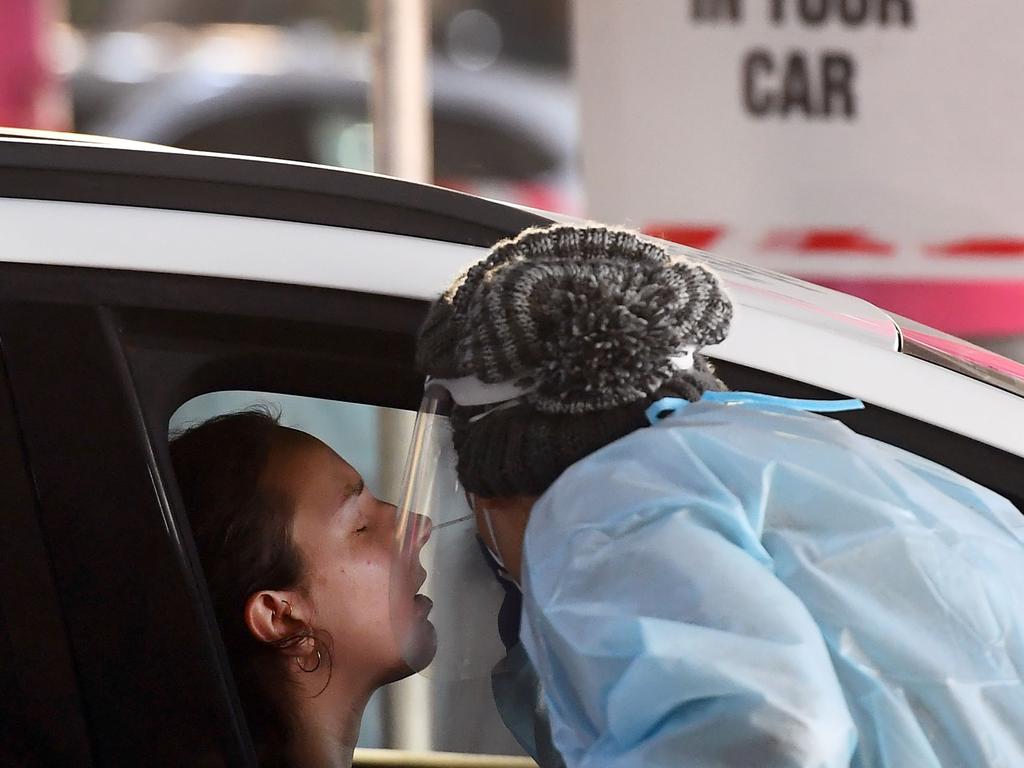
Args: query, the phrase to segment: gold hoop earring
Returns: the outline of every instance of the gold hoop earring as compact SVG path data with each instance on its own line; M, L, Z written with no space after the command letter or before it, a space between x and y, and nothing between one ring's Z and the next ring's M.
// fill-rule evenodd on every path
M299 669L304 672L309 673L314 672L320 668L322 661L321 650L317 646L315 649L316 657L316 661L314 665L307 668L302 665L300 658L296 657L295 662Z

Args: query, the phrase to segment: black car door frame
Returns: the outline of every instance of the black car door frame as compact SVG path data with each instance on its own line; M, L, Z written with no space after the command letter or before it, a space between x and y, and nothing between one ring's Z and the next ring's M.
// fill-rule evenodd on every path
M29 455L39 503L39 522L46 538L96 762L102 766L143 762L154 765L198 764L216 757L220 764L252 765L254 757L176 486L167 448L167 424L176 407L200 393L230 389L254 389L415 409L422 384L412 365L413 337L426 309L426 302L325 289L224 279L59 267L4 265L0 302L0 329L20 426Z
M46 543L37 516L37 503L25 449L9 387L6 367L0 358L0 498L4 499L0 514L0 765L38 764L92 766L89 737Z

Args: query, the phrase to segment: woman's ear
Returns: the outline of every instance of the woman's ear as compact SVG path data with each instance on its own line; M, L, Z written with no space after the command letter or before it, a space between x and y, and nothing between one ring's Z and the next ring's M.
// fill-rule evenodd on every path
M303 656L310 652L306 642L283 642L309 634L310 626L304 599L295 591L272 591L266 590L252 594L246 601L244 614L245 622L250 632L259 640L269 645L278 645L279 649L288 655Z

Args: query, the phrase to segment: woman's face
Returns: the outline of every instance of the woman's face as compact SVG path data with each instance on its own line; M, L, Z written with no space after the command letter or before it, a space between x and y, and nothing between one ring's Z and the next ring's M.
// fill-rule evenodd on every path
M419 550L430 535L429 522L424 517L411 562L400 559L394 540L397 516L395 507L374 497L356 470L324 443L304 433L290 429L272 453L264 481L286 493L293 503L292 537L305 565L305 587L313 610L312 628L328 632L333 642L332 653L336 674L341 667L352 672L365 670L373 684L382 684L405 676L429 663L436 649L436 633L427 619L431 601L416 593L427 575L419 562Z

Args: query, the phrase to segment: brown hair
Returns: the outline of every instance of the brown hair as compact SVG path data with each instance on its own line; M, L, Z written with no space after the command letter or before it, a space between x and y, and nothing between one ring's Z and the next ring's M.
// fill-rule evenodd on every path
M279 691L285 680L276 659L276 649L253 636L245 622L245 604L250 595L261 590L297 588L305 572L301 555L291 538L292 504L282 493L269 490L260 483L274 442L279 438L279 416L264 408L254 408L217 416L172 437L170 445L171 458L213 604L247 720L262 765L282 765L292 726Z

